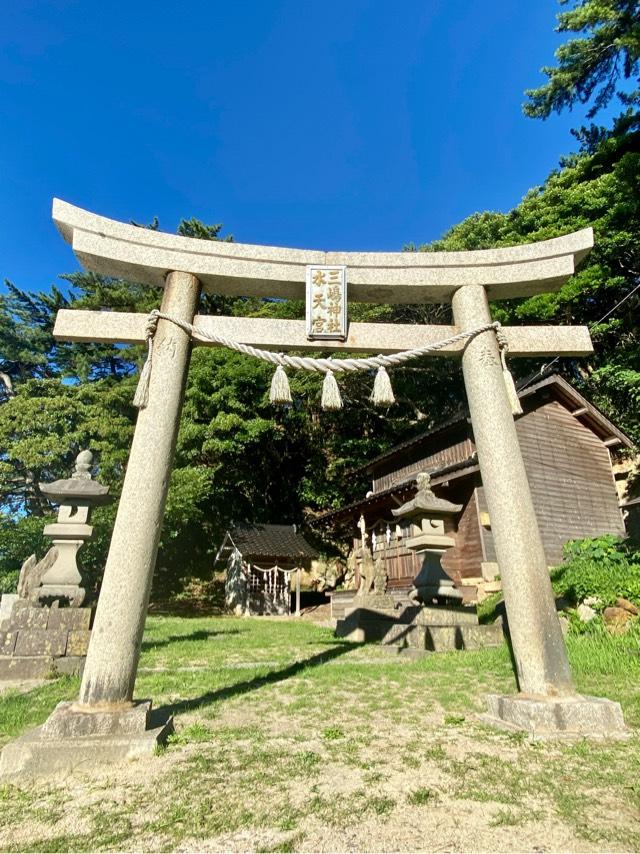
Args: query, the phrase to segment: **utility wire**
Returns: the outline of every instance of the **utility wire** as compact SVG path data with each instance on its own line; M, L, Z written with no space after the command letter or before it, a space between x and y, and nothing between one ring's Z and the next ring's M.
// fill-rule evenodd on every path
M640 290L640 282L612 308L596 321L587 325L590 332L593 328L597 326L610 316L627 300L637 291ZM517 391L523 391L540 376L554 365L562 357L556 356L552 361L542 366L540 370L531 377L522 385L517 387Z

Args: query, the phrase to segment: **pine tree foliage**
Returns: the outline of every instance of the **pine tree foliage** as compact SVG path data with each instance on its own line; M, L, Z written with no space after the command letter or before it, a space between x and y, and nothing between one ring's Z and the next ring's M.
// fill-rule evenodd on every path
M557 31L564 33L581 33L580 37L569 39L556 50L557 65L542 68L549 81L541 87L526 91L529 100L523 107L528 116L547 118L553 111L559 112L578 103L591 105L587 115L591 118L608 105L616 94L623 102L637 105L640 100L640 90L628 87L631 81L637 85L640 56L640 3L636 0L580 0L558 15ZM568 5L568 0L560 0L562 5Z

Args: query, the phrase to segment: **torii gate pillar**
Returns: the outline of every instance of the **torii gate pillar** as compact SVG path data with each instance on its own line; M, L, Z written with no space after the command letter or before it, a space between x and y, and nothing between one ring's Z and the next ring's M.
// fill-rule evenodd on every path
M106 565L79 697L80 704L127 703L132 700L140 650L164 513L191 350L190 336L175 324L159 319L153 347L153 366L147 406L139 412ZM188 323L192 322L197 310L201 287L197 278L189 273L171 272L167 277L162 303L162 311Z
M462 366L472 425L500 571L520 692L544 696L573 693L572 678L556 609L541 537L502 373L500 357L495 334L489 331L468 342L462 357ZM492 321L485 289L479 285L466 285L457 290L452 297L454 320L461 329L470 329Z

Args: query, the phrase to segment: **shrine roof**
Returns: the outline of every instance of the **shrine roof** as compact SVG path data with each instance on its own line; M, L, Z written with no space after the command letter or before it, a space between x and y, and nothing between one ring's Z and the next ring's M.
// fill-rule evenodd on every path
M632 440L622 431L599 409L571 384L557 373L548 375L518 391L518 396L522 402L547 388L556 397L574 408L574 413L600 438L616 438L618 444L628 448L634 447ZM464 409L455 416L391 448L355 471L364 471L371 472L386 462L414 447L428 442L439 435L463 426L470 416L468 410Z
M389 487L378 492L372 492L364 498L333 510L326 511L315 518L314 522L325 523L329 521L352 516L357 512L373 507L379 503L387 505L385 499L392 495L399 499L406 500L410 495L415 493L417 475L415 472ZM446 481L462 476L467 476L479 471L476 452L471 456L463 460L434 469L429 472L434 486Z
M244 557L304 557L313 558L317 557L318 553L297 530L295 525L257 524L235 526L228 531L228 536L233 544Z

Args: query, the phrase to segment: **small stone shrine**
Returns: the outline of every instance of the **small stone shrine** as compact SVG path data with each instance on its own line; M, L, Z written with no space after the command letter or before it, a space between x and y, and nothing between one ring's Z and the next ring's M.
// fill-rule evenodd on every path
M423 564L405 604L375 592L371 595L362 584L343 620L339 620L336 629L338 636L357 641L376 641L402 649L430 651L447 651L455 649L474 649L502 644L503 639L502 624L479 626L475 607L462 605L462 595L442 567L441 558L444 551L454 545L454 516L460 512L461 507L433 494L428 473L421 473L417 478L418 490L414 498L392 512L396 517L411 522L411 534L406 543L407 548L424 555ZM363 531L363 551L366 549ZM364 555L362 565L367 564Z
M92 612L91 607L82 607L86 594L77 560L77 552L92 535L93 529L89 522L93 507L110 503L109 489L92 480L91 471L93 457L90 451L82 451L77 457L74 471L71 478L39 485L41 492L53 503L59 505L57 521L44 527L44 535L52 539L52 546L40 561L32 554L22 565L16 594L3 594L0 608L0 680L41 678L61 673L77 674L82 671L89 643Z

